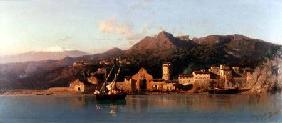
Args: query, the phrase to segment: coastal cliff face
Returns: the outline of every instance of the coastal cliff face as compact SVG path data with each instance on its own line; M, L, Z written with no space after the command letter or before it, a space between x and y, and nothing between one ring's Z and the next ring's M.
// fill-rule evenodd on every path
M105 65L100 66L99 62L106 60L110 61L115 58L120 58L128 62L130 64L123 64L119 79L117 80L122 81L125 76L131 76L137 72L142 66L155 78L161 78L162 73L161 72L162 63L169 61L172 65L172 78L177 78L178 75L184 73L190 73L194 70L206 69L213 65L225 64L231 66L246 67L255 68L261 65L268 59L272 59L277 53L281 46L257 39L255 39L241 35L212 35L204 37L189 39L189 36L174 36L167 32L163 31L154 36L147 36L127 50L123 50L116 48L100 54L85 55L85 56L75 58L67 57L61 60L50 60L34 62L28 62L8 64L4 64L0 65L0 87L3 89L28 88L35 89L42 89L57 86L68 86L70 81L74 79L76 73L82 72L81 71L77 71L72 68L72 64L76 61L85 61L94 65L88 66L82 69L80 69L89 73L94 72L100 67L109 67Z

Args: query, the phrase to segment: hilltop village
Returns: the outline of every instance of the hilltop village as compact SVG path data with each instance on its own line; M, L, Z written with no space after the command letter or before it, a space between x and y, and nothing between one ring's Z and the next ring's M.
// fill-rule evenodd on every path
M211 66L209 69L205 69L194 71L190 74L180 74L177 79L171 79L171 68L173 65L169 62L162 64L162 78L153 78L153 76L147 72L146 68L141 68L138 72L131 76L127 76L123 78L123 81L116 82L118 89L128 93L149 92L193 92L191 93L207 92L209 88L215 87L224 89L227 88L245 88L247 84L251 79L251 74L252 70L247 68L233 67L221 64L220 66ZM104 68L99 68L96 72L91 74L88 77L78 78L70 82L69 89L76 92L83 93L92 93L96 89L100 87L104 80L103 78L107 72ZM82 62L75 62L73 65L74 68L78 67L85 66L90 63L80 61ZM98 64L104 64L108 65L112 63L104 60ZM130 64L130 62L126 61L119 61L125 64Z

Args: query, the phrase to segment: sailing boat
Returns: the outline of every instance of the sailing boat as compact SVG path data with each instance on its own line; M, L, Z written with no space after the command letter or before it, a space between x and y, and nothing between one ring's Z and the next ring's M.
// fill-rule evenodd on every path
M111 101L118 100L125 100L126 94L127 93L124 93L117 89L116 84L116 80L120 72L120 66L113 80L110 84L107 84L108 79L110 76L113 70L114 66L115 67L114 65L111 69L110 73L108 75L105 80L105 81L102 86L99 92L97 89L94 93L96 95L96 99L99 100L113 100Z

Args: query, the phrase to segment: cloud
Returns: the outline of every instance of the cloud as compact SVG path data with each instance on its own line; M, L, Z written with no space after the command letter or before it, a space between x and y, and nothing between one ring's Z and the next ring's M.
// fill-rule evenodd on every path
M122 23L118 22L115 18L110 18L112 19L105 20L100 22L98 26L100 31L105 33L109 33L121 35L127 37L131 37L129 36L133 35L132 27L127 24Z
M56 46L48 47L44 49L43 49L40 51L47 52L61 52L73 50L74 49L70 49L58 46L57 44Z
M64 43L66 42L69 42L72 38L73 37L67 36L64 37L57 40Z
M133 30L133 26L127 23L123 23L116 20L116 18L111 18L106 20L100 21L100 23L98 25L100 31L104 33L117 35L121 36L121 37L126 39L129 43L129 44L133 44L134 43L138 40L139 40L148 34L149 30L150 30L147 25L143 26L142 30L139 32L137 32Z

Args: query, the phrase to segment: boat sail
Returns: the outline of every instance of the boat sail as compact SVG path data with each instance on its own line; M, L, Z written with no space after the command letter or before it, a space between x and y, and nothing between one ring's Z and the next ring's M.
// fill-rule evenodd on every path
M113 67L112 67L110 72L107 76L104 83L103 84L99 92L97 89L94 93L96 95L96 99L99 100L124 100L126 96L126 94L117 89L116 85L116 81L118 76L120 72L120 69L122 68L119 67L117 72L114 77L114 78L110 84L107 83L109 82L107 82L115 66L114 64Z

